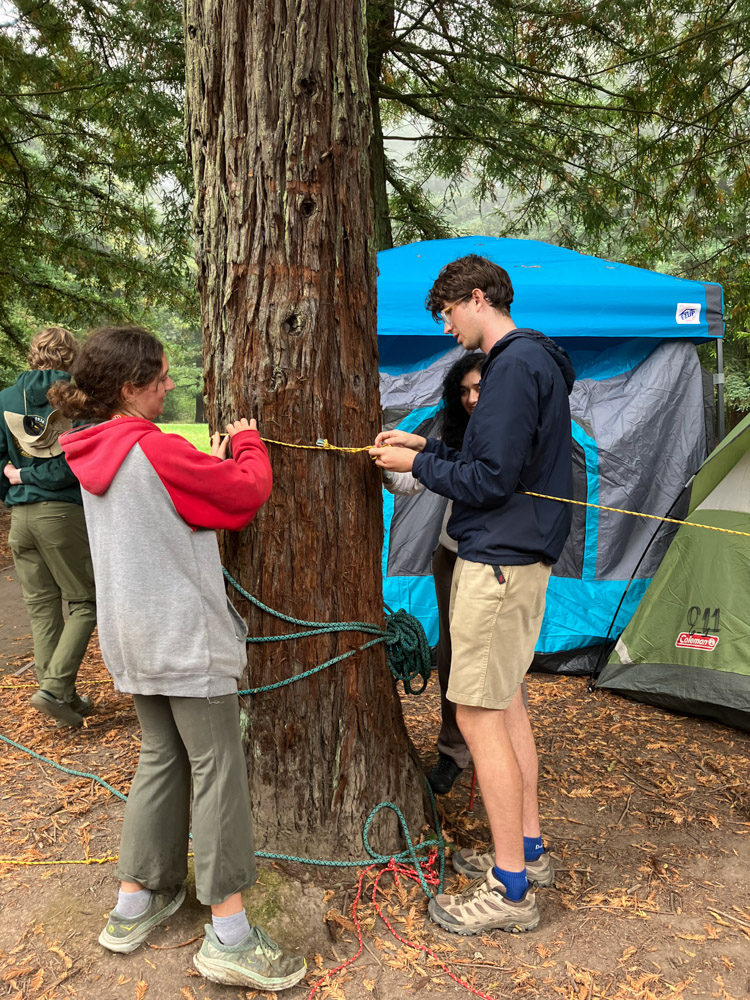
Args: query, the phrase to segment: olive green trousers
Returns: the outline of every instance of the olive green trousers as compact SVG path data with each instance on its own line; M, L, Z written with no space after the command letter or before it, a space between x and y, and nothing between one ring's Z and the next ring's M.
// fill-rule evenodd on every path
M94 578L83 509L79 504L59 501L44 501L12 506L9 544L31 623L36 673L40 686L61 700L70 701L75 692L76 677L90 637L96 625L96 612ZM63 601L68 602L68 617L66 622L63 612Z
M189 844L191 785L192 789L192 845L197 899L206 905L216 905L255 882L256 872L248 778L240 731L237 693L220 697L198 698L134 695L134 701L142 732L140 756L125 811L117 874L121 880L136 882L152 890L174 889L186 880Z

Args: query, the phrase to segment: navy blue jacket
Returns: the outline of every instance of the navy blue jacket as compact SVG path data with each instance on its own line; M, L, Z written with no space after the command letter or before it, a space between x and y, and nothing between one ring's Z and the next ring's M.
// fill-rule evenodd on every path
M482 370L479 400L470 419L461 451L452 450L436 439L428 439L426 448L415 457L412 472L429 490L453 500L453 512L447 527L449 535L458 541L458 555L468 561L503 565L529 564L540 561L551 564L558 560L571 525L571 505L524 495L518 491L527 490L563 498L572 498L572 449L569 400L575 374L566 352L538 331L517 328L500 339L491 349Z

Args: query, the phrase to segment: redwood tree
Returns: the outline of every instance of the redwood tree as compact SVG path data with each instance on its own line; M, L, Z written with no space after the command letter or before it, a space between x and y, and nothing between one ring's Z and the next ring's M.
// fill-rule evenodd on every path
M363 0L186 0L187 90L187 140L195 181L194 218L209 416L214 428L239 415L257 416L263 437L302 446L324 439L341 446L360 446L372 441L380 425L376 331L376 287L368 154L372 118L366 61ZM363 857L362 832L367 813L383 799L402 806L414 832L424 820L423 781L413 757L382 643L300 682L250 698L247 710L247 750L259 848L312 856ZM379 475L366 453L297 449L269 443L275 483L271 499L249 530L223 538L223 559L230 573L266 604L301 620L382 622L381 556L382 524ZM292 676L372 638L347 632L249 647L248 686L261 686ZM300 631L264 614L233 594L236 606L247 616L252 636ZM398 846L393 816L372 828L376 848L388 851Z

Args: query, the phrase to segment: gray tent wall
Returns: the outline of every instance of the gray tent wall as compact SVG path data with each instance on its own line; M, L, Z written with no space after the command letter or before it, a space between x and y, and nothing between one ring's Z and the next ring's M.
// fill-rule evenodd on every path
M575 498L586 503L663 515L675 502L707 454L703 380L694 343L687 339L555 336L556 330L519 315L513 305L515 323L543 329L569 351L579 376L570 399L573 421ZM572 533L551 580L544 623L534 666L555 672L588 673L591 669L629 579L660 523L592 508L574 507ZM438 637L430 564L446 500L426 492L408 498L384 494L386 541L384 549L384 593L388 605L404 607L422 620L432 644ZM433 341L421 367L407 359L415 351L413 337L404 366L393 365L395 342L387 343L390 363L381 367L381 392L385 423L428 435L439 434L441 382L446 370L464 351L457 347L437 353ZM624 627L645 591L674 533L661 527L638 571L612 631L614 639ZM458 246L442 263L472 251ZM532 241L499 241L495 243L537 245ZM414 291L423 298L429 284ZM466 240L440 242L466 245ZM516 289L518 275L510 271ZM413 247L423 253L424 243Z

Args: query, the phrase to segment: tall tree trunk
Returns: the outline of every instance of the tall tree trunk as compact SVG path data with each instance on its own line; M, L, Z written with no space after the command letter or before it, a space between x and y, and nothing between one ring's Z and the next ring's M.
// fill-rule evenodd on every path
M368 44L367 67L372 107L372 131L370 143L370 167L371 187L374 221L374 235L376 250L393 248L393 239L387 185L386 157L379 99L377 95L378 84L381 78L385 54L391 47L395 21L394 0L370 0L367 4L367 38Z
M376 291L368 155L371 125L362 0L185 0L187 59L187 144L193 163L196 197L194 212L209 418L213 428L236 416L258 416L263 437L305 446L326 438L334 445L357 446L371 442L380 425L376 331ZM422 781L411 751L382 643L300 682L249 699L247 746L259 847L288 853L350 858L363 856L362 829L370 809L383 799L402 805L414 830L424 821ZM249 530L223 538L223 558L230 573L267 605L304 620L382 622L381 556L382 522L379 476L367 455L269 445L274 474L273 496ZM250 646L248 686L261 686L287 678L366 641L370 636L342 634ZM264 614L233 596L253 635L270 635L299 630ZM377 849L392 850L398 842L395 821L390 817L373 828Z

